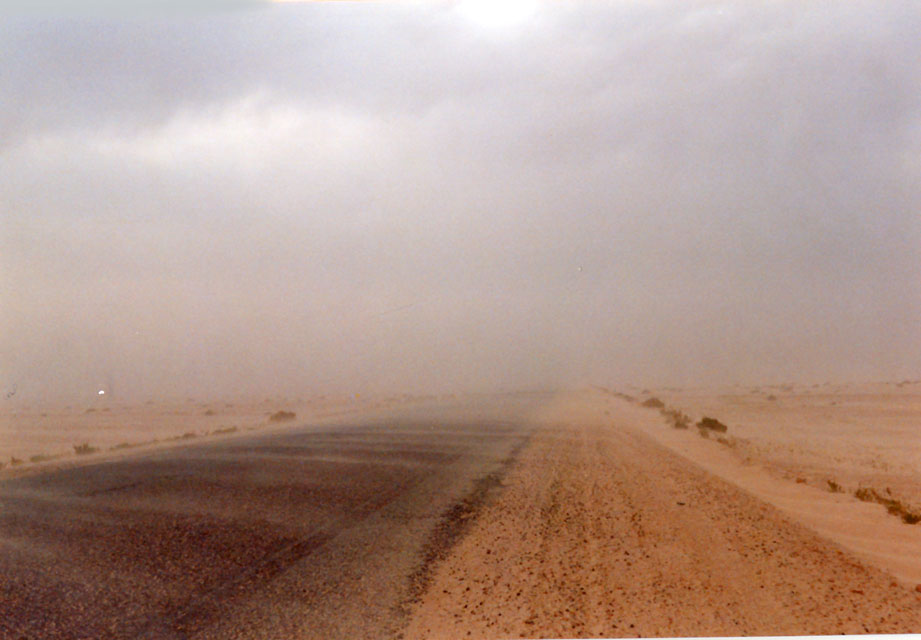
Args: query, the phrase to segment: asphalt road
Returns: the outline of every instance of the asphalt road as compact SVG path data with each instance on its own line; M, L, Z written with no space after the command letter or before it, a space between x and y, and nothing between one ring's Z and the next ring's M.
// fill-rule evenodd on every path
M517 396L398 410L386 415L213 442L6 480L0 483L0 638L295 638L394 637L405 623L407 604L421 593L432 561L442 556L532 432L527 411L542 401L540 396Z

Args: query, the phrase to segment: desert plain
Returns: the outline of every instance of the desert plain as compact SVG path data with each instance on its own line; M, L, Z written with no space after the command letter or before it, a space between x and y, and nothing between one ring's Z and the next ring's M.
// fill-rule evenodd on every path
M100 399L69 407L7 406L0 427L0 638L491 638L710 636L919 632L921 628L921 509L921 383L899 383L781 385L690 389L593 386L575 390L430 397L326 397L156 401L132 404ZM718 420L726 431L697 428L704 416ZM675 428L674 413L685 415L687 428Z

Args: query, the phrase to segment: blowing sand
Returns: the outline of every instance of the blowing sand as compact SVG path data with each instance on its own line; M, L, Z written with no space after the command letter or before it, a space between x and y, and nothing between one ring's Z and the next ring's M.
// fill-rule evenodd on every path
M0 565L4 565L1 603L7 628L32 637L83 637L74 630L95 628L102 637L195 637L199 638L382 637L428 638L589 637L903 633L921 632L921 525L907 525L880 505L857 501L853 489L870 484L916 508L919 399L909 389L882 387L817 392L793 389L770 400L767 392L655 392L669 405L697 417L712 416L730 425L722 441L671 427L661 413L603 390L466 397L438 403L399 398L312 402L270 401L60 410L20 409L6 416L0 439L8 457L62 451L62 459L16 465L0 472ZM114 446L128 438L158 440L130 458L82 466L125 453ZM297 421L274 428L267 417L281 408L297 411ZM101 450L84 457L66 449L85 440ZM334 414L325 428L310 420ZM828 479L841 483L842 492L828 491Z
M729 478L721 478L676 452L680 443L666 447L652 439L649 432L669 429L655 412L589 392L563 398L536 417L544 424L507 477L502 496L484 510L468 534L436 571L432 585L416 609L407 631L407 638L763 635L916 632L921 630L921 594L872 561L862 559L797 518L795 513L781 510ZM684 432L705 448L722 450L721 445ZM875 505L857 504L861 507L876 506L877 522L895 522ZM828 494L800 485L799 489L824 498ZM882 535L876 543L886 549L891 542ZM782 482L766 475L762 482ZM918 546L904 552L919 555Z
M151 400L136 404L122 403L103 397L79 405L61 406L6 406L0 413L0 477L39 472L59 464L81 463L190 442L202 437L217 438L232 437L254 431L318 420L352 412L370 411L413 403L420 399L409 396L375 398L318 396L311 398L272 397L260 399L236 398L229 400ZM276 422L271 417L280 410L295 414L289 421ZM78 454L77 448L86 444L90 453Z
M288 640L298 638L393 638L405 620L403 605L415 592L413 578L423 576L431 532L449 507L469 501L468 488L502 471L533 430L530 421L519 419L536 401L500 397L451 406L416 403L371 415L353 413L318 424L291 425L225 439L206 439L128 457L4 478L0 483L0 638L130 640L141 639Z

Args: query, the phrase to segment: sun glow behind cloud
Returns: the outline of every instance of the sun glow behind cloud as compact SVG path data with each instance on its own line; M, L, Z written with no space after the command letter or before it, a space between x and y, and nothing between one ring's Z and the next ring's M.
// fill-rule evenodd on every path
M487 29L502 29L514 27L526 22L536 13L538 3L534 0L458 0L449 6L463 19L476 26ZM299 4L335 2L338 0L270 0L277 4Z
M457 12L464 18L475 25L489 29L497 29L513 27L522 24L532 17L536 10L536 3L531 0L464 0L456 5Z

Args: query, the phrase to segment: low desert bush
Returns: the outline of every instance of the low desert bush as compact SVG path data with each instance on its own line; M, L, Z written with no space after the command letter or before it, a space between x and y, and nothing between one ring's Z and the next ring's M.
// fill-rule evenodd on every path
M671 425L673 427L677 429L688 429L691 423L691 418L679 410L667 408L660 409L662 414Z
M205 411L204 411L203 415L208 416L212 416L216 415L214 410L209 408Z
M19 465L23 463L23 460L15 457L11 457L10 462L10 466L15 466Z
M230 426L232 427L219 428L211 432L211 435L218 435L234 433L238 431L238 427L234 426Z
M610 394L614 396L632 403L637 401L634 396L624 393L615 391L611 391Z
M279 422L288 421L292 420L296 418L296 413L294 412L279 410L269 416L269 422Z
M74 450L77 455L85 455L94 453L98 451L98 448L92 446L88 443L83 443L78 445L74 445Z
M37 463L49 461L56 459L57 456L54 456L46 454L38 454L31 456L29 459L31 463Z
M875 489L871 488L861 487L856 490L854 494L857 499L867 502L874 502L883 505L889 514L898 516L907 524L915 524L921 521L921 513L913 511L905 505L899 500L881 495Z
M844 491L843 487L835 481L829 479L827 481L828 491L835 493L843 493Z
M655 397L651 397L641 403L642 407L661 409L665 407L665 404L659 399Z
M716 419L704 416L699 422L698 420L697 426L699 430L708 430L723 433L728 432L728 427Z

